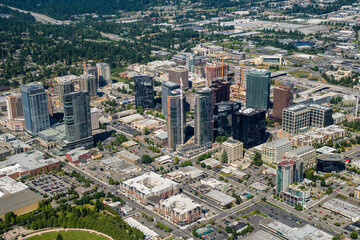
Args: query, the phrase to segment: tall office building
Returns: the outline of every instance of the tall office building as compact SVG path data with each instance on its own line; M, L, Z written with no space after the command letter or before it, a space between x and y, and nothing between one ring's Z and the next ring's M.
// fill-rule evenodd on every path
M195 144L200 145L213 141L213 109L211 89L207 88L204 88L197 91L195 98L195 113L194 128L194 132Z
M297 104L299 105L294 105L283 109L282 126L284 131L291 134L297 134L300 130L307 129L310 125L310 113L308 109L307 105L301 104Z
M7 95L6 97L6 101L8 116L9 119L12 119L24 116L22 100L21 94L19 93L15 94Z
M154 87L153 77L149 75L137 75L135 76L134 77L134 85L135 99L136 107L143 106L141 107L148 108L153 108L154 106L154 98L155 94Z
M184 144L185 138L186 113L184 108L185 102L185 98L184 93L181 100L181 97L180 89L178 89L173 91L171 95L168 98L167 124L168 132L168 145L169 149L176 150L176 145ZM183 108L181 108L181 101L183 102Z
M211 91L212 89L213 100L213 104L225 101L229 101L230 99L230 83L226 81L225 81L216 80L212 82Z
M241 109L241 103L229 101L227 102L222 102L214 104L213 112L214 128L214 139L218 136L225 136L229 137L232 136L232 132L233 128L232 123L233 114Z
M58 80L59 98L59 100L62 104L63 100L63 95L66 94L70 93L75 91L74 86L74 84L73 79L66 76L62 76L64 77L59 77Z
M171 96L172 91L180 88L180 84L171 82L164 82L166 83L162 83L162 114L166 117L167 117L168 105L168 96Z
M195 56L194 54L190 54L186 56L186 68L187 68L189 72L193 72L194 74L195 70Z
M332 124L332 109L333 108L315 104L306 105L304 104L299 104L288 107L283 110L283 117L282 121L283 131L292 134L296 134L301 131L306 130L310 127L324 127L328 126Z
M83 91L88 91L91 98L97 96L97 87L98 89L97 77L93 75L82 75L80 79L80 89Z
M283 83L277 87L274 88L273 110L273 118L277 121L281 121L282 117L283 109L292 105L293 99L293 93L294 85L291 83Z
M328 107L316 104L311 104L309 105L310 117L310 126L315 127L324 127L328 126L332 124L332 115L333 111L332 107Z
M183 89L189 88L188 71L185 67L175 67L177 68L173 68L169 69L169 81L175 83L180 84L180 82L182 79Z
M225 77L227 74L227 66L226 64L222 65L214 64L209 64L205 66L206 81L206 85L208 88L212 86L212 82L216 79Z
M89 92L87 91L77 91L79 92L74 92L67 94L63 95L64 116L65 124L66 140L70 142L78 141L92 136L91 115L90 111L90 107Z
M92 130L96 130L99 129L99 125L100 111L98 108L91 108L91 126Z
M113 82L111 80L110 68L109 64L105 63L97 63L96 65L97 71L98 83L102 85L106 85Z
M21 85L20 89L22 98L24 115L25 121L26 130L33 134L37 134L40 131L50 128L50 123L49 116L47 95L44 88L42 84L38 82L35 82L24 85Z
M234 113L232 118L233 134L233 139L241 141L244 145L244 148L250 148L256 146L265 142L265 132L266 128L265 127L266 111L264 110L255 109L251 108L247 108Z
M48 111L50 116L53 116L53 109L52 98L51 94L49 90L46 90L47 98L48 107Z
M263 109L266 110L269 108L270 94L270 79L271 73L270 71L255 69L254 70L250 70L247 75L246 88L246 107L249 108Z

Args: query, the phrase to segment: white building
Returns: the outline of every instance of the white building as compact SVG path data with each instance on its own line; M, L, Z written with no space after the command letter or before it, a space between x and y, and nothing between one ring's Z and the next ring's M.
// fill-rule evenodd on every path
M239 160L243 158L243 143L237 140L230 139L223 143L222 144L222 150L226 152L229 164L230 163Z
M91 126L93 131L99 129L99 125L100 111L98 108L91 108Z
M292 146L291 142L287 139L282 138L271 142L266 143L262 145L262 159L264 162L271 163L277 163L281 161L284 156L286 152L288 152L292 150Z

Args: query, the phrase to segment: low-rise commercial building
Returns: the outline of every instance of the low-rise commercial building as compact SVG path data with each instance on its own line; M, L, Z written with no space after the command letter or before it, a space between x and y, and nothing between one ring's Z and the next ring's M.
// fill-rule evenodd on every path
M174 182L169 179L164 178L158 174L152 172L148 172L139 176L125 181L120 183L120 189L127 195L132 197L138 201L145 204L149 203L149 197L154 197L158 198L158 200L167 198L176 194L179 192L179 187L178 183Z
M135 164L139 163L139 162L141 158L137 155L126 150L123 150L117 153L116 154L116 155L125 160L131 163Z
M354 205L344 200L338 199L339 198L334 198L324 203L323 206L324 208L336 213L340 214L345 217L351 219L351 221L358 221L360 216L360 207Z
M85 150L85 148L83 147L79 148L77 148L73 150L72 150L65 154L66 160L74 164L83 163L87 161L89 159L91 159L91 155L89 150Z
M229 205L227 204L235 203L236 199L228 195L217 190L213 190L206 194L206 196L218 203L219 205L224 206Z
M167 218L173 222L182 226L189 224L195 221L201 217L202 209L201 205L195 202L190 198L182 194L177 194L179 195L172 196L165 200L161 200L156 208L155 208L158 213Z

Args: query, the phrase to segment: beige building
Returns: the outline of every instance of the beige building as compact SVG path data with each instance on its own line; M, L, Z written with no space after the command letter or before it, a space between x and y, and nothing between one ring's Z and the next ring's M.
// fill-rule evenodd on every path
M237 140L230 139L223 143L222 144L222 150L226 152L229 164L230 163L236 161L237 161L243 158L243 143Z
M359 186L355 188L354 192L354 196L356 199L360 199L360 186Z
M283 138L274 141L263 144L262 149L262 160L267 163L276 163L280 162L285 155L285 153L291 151L292 149L292 143L287 139Z
M20 93L16 94L13 94L6 96L6 103L8 114L8 118L11 119L17 118L23 116L23 111L22 98Z
M311 146L304 146L297 148L285 153L285 156L289 158L294 157L299 157L303 160L305 168L306 167L315 164L316 160L316 150Z
M100 111L98 108L91 108L91 126L93 131L99 129L99 125Z

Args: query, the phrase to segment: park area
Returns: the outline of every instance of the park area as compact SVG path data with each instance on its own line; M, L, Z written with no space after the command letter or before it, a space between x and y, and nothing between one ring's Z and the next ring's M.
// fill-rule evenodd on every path
M88 232L84 231L78 231L74 230L76 231L65 231L53 232L49 232L39 235L28 238L28 240L56 240L58 239L58 235L60 234L63 240L109 240L106 237L98 235L95 233Z

